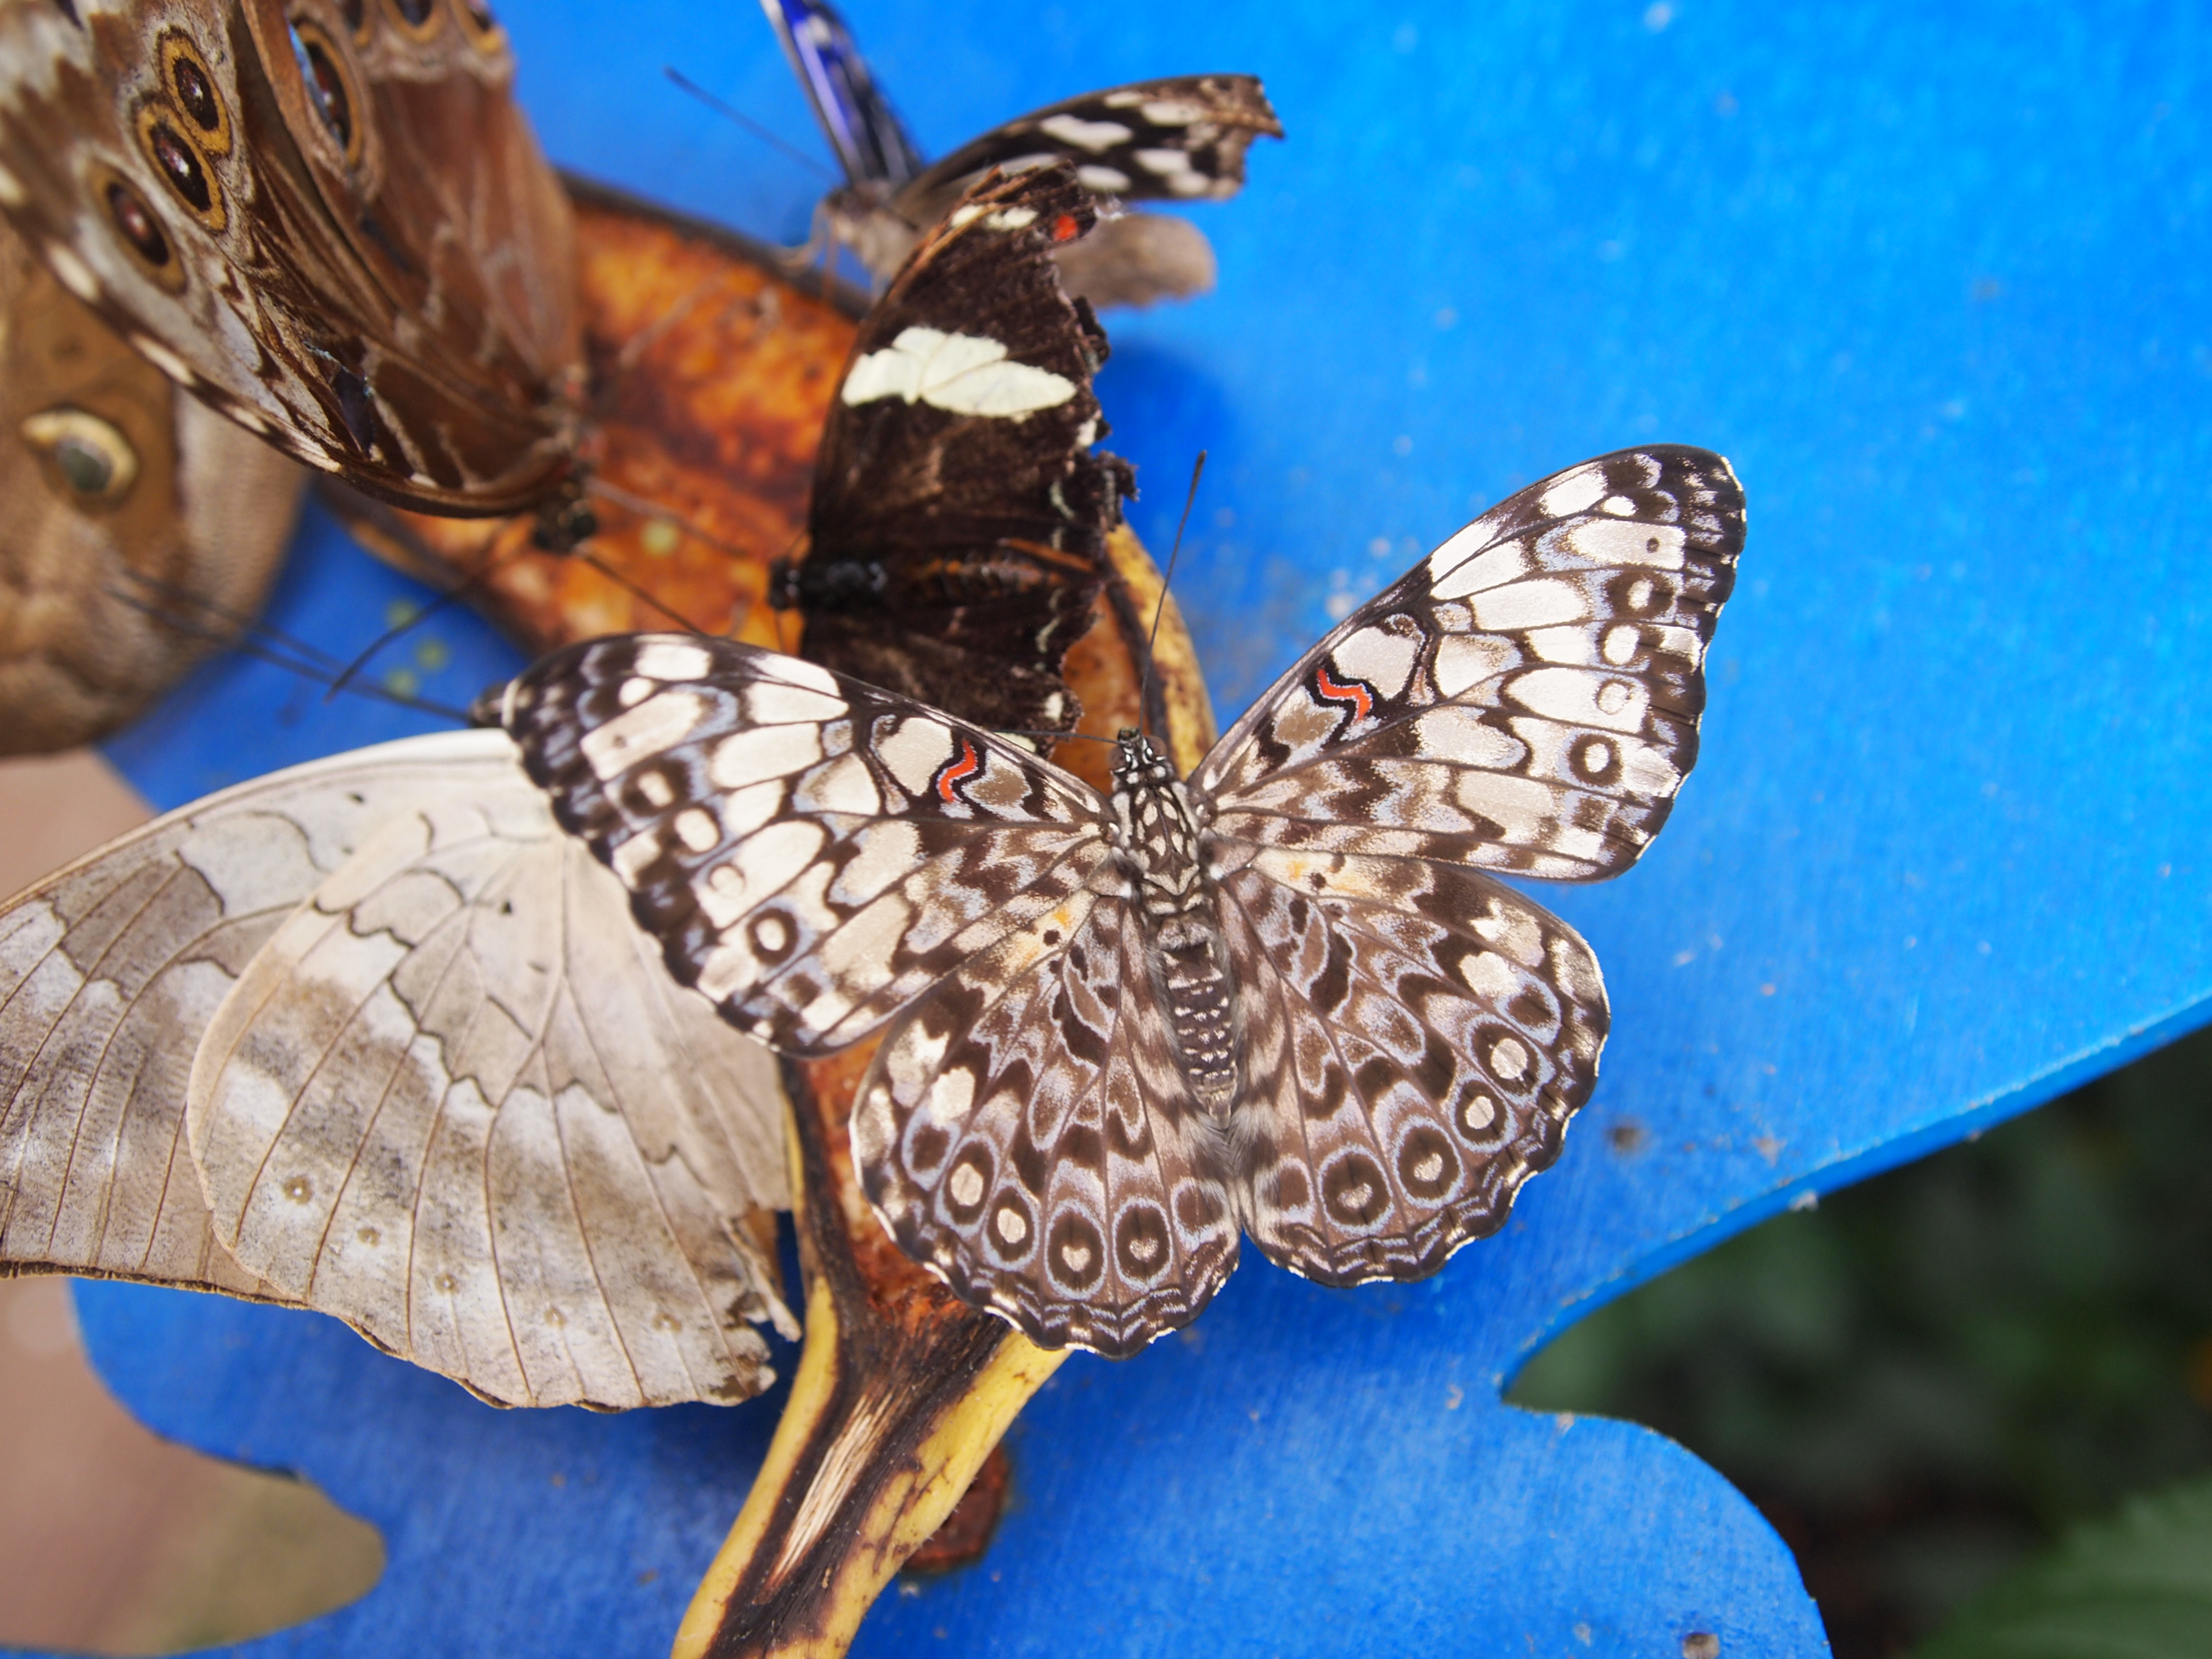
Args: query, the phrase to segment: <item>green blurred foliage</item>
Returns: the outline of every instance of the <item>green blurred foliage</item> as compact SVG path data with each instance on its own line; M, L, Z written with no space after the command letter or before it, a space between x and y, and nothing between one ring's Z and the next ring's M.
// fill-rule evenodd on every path
M2130 1499L2115 1516L2073 1528L2057 1548L2009 1577L1919 1649L1920 1659L2212 1659L2212 1480L2199 1480L2158 1494Z
M1796 1552L1842 1659L1902 1652L1966 1601L2081 1520L2108 1512L2125 1496L2212 1467L2212 1035L2203 1031L1979 1138L1832 1196L1817 1211L1780 1216L1626 1296L1571 1328L1525 1369L1509 1395L1519 1405L1627 1417L1659 1428L1719 1468L1766 1511Z

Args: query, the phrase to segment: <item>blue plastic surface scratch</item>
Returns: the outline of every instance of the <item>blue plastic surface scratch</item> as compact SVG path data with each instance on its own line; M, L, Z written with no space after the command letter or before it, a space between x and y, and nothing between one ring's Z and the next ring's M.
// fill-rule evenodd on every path
M1181 586L1225 715L1356 599L1521 482L1647 437L1705 444L1733 457L1752 503L1742 583L1717 632L1704 757L1667 831L1639 868L1610 886L1547 893L1605 963L1616 1018L1595 1103L1507 1230L1422 1285L1328 1293L1249 1260L1198 1327L1120 1366L1075 1358L1015 1429L1016 1505L981 1567L886 1596L860 1632L860 1654L1674 1655L1686 1631L1713 1631L1730 1659L1821 1652L1820 1623L1779 1541L1717 1475L1650 1433L1507 1410L1497 1389L1535 1344L1599 1299L1784 1205L2033 1104L2212 1012L2212 804L2201 665L2212 658L2212 166L2203 14L2179 6L1871 8L1739 3L1042 5L972 0L902 8L854 0L848 16L924 145L940 154L989 123L1079 90L1164 72L1258 70L1291 133L1255 151L1246 195L1203 217L1220 255L1221 291L1191 307L1119 319L1100 395L1149 492L1135 523L1163 544L1194 450L1213 453ZM317 1317L106 1286L80 1295L103 1371L148 1423L208 1449L300 1470L384 1529L392 1556L384 1584L358 1606L247 1652L657 1655L750 1478L777 1403L605 1418L495 1413ZM758 233L799 240L818 183L669 88L667 62L793 137L818 142L772 36L750 9L513 1L524 97L556 161ZM115 752L164 805L234 776L399 728L380 713L283 720L285 691L217 669ZM316 532L317 569L286 589L294 626L318 605L361 634L392 581ZM492 648L452 621L455 657L490 670Z

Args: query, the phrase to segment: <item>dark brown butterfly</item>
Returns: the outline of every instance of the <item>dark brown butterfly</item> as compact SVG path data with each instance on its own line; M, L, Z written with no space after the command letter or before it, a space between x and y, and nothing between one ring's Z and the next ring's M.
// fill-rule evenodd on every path
M170 384L71 295L0 224L0 497L9 509L0 525L0 753L51 751L91 741L128 720L257 611L280 565L307 474L291 462Z
M1064 294L1053 256L1091 230L1097 206L1069 165L1058 163L1010 177L988 176L923 240L863 324L823 434L804 561L778 568L771 598L805 615L805 655L827 666L911 697L931 697L982 725L1012 731L1072 731L1080 712L1060 673L1069 645L1091 625L1095 604L1112 574L1106 545L1134 481L1125 461L1091 450L1105 429L1091 383L1109 348L1088 303Z

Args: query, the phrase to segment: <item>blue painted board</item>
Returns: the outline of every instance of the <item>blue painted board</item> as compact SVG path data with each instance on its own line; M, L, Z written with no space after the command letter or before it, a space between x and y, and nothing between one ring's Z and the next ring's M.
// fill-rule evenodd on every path
M1668 1655L1703 1628L1731 1656L1819 1653L1820 1624L1779 1542L1716 1474L1644 1431L1510 1411L1497 1390L1534 1345L1597 1300L1793 1200L1948 1140L2122 1060L2212 1013L2212 800L2198 665L2212 657L2212 153L2206 24L2185 6L1638 4L1074 6L974 0L903 8L854 0L852 21L920 138L939 153L988 122L1085 87L1197 68L1261 71L1292 135L1255 153L1246 196L1204 216L1222 258L1220 293L1192 307L1119 319L1100 394L1148 489L1137 526L1164 545L1194 450L1214 455L1177 582L1226 714L1355 599L1514 486L1587 455L1650 437L1707 444L1733 456L1752 502L1742 583L1718 630L1704 759L1655 851L1616 884L1548 895L1605 963L1616 1019L1596 1101L1505 1231L1420 1286L1325 1292L1251 1260L1197 1328L1122 1365L1073 1359L1016 1427L1016 1506L983 1566L886 1598L861 1632L859 1652ZM303 1653L655 1654L746 1484L773 1410L500 1416L315 1318L111 1286L80 1297L93 1349L121 1395L165 1433L304 1472L387 1532L392 1569L359 1607L264 1646ZM556 160L758 233L798 240L818 182L668 87L668 62L790 135L806 134L804 103L750 9L514 0L523 94ZM162 744L117 750L165 805L214 771L296 758L304 727L168 724Z

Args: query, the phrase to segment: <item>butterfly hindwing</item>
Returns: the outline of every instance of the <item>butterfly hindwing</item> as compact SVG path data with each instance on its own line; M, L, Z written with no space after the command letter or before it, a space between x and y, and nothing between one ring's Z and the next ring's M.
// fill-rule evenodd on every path
M1328 1285L1419 1278L1436 1270L1457 1247L1502 1224L1521 1183L1557 1158L1569 1117L1589 1097L1608 1021L1595 957L1572 930L1526 898L1477 872L1421 860L1352 857L1267 848L1219 878L1224 931L1245 1006L1246 1120L1254 1152L1241 1196L1244 1225L1269 1259Z
M1048 256L1091 228L1095 207L1064 167L983 184L920 246L864 323L822 441L810 519L810 552L784 579L784 596L805 618L803 654L827 666L1000 730L1072 730L1079 711L1060 672L1069 645L1087 629L1107 574L1106 540L1133 484L1126 463L1090 447L1104 429L1091 382L1108 349L1089 308L1067 300Z
M219 1238L239 1261L289 1298L344 1318L383 1348L456 1379L497 1404L629 1407L750 1397L772 1378L756 1320L796 1328L775 1297L776 1270L755 1228L784 1199L775 1060L667 978L617 882L552 817L508 749L502 770L391 817L281 925L253 957L201 1037L190 1084L190 1143Z
M62 280L165 373L298 458L400 503L477 513L508 512L540 498L571 465L580 355L572 224L566 202L509 92L513 63L503 33L467 0L410 0L394 5L275 0L73 0L70 5L14 5L0 15L0 205Z
M1216 836L1261 845L1429 858L1564 880L1598 879L1629 867L1658 830L1696 757L1704 653L1744 539L1743 494L1723 459L1704 451L1669 446L1617 452L1538 482L1483 515L1339 626L1255 702L1193 775L1192 787L1212 801Z
M1018 746L922 706L804 662L722 641L641 635L587 643L542 659L509 688L502 716L565 827L587 839L631 891L638 921L663 942L672 970L707 995L733 1024L790 1054L817 1054L856 1041L962 963L1080 892L1108 854L1105 805L1088 786Z
M1237 1222L1224 1170L1196 1133L1195 1109L1148 983L1146 937L1125 898L1085 893L1023 929L931 989L888 1034L855 1099L852 1139L865 1189L902 1250L939 1273L963 1299L999 1310L1038 1343L1122 1357L1196 1316L1237 1263Z

